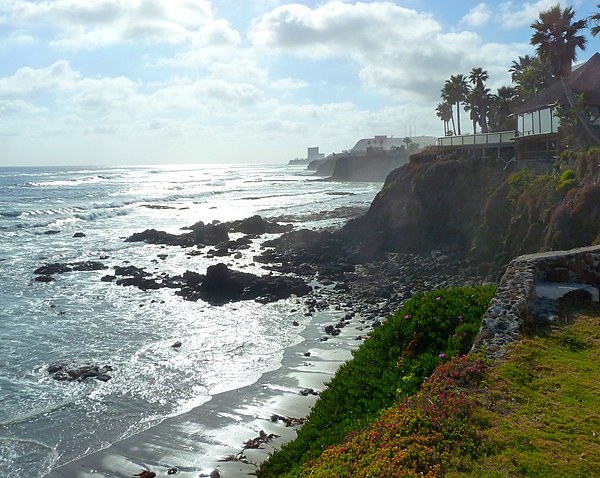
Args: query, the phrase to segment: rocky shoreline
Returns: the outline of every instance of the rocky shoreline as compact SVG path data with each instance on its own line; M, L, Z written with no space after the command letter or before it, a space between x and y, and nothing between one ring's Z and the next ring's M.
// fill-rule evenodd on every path
M133 286L145 291L166 288L174 289L176 294L187 300L203 300L215 305L242 300L252 300L265 303L295 296L299 297L308 296L305 305L307 314L330 306L345 307L373 318L384 318L395 311L416 292L461 285L479 284L486 279L477 267L466 262L459 253L434 251L427 254L405 253L384 253L372 258L342 233L343 229L334 231L301 229L292 231L293 226L254 216L240 221L205 224L201 221L184 229L191 231L176 235L151 229L130 235L126 241L189 249L188 256L203 255L209 258L239 257L256 240L265 234L282 234L277 238L260 242L260 254L252 259L270 273L258 275L232 269L222 261L210 266L205 273L189 270L180 275L170 276L163 272L153 273L133 265L112 266L115 272L102 276L101 281L122 286ZM81 271L102 271L110 268L101 261L83 261L74 263L50 263L42 265L34 271L36 282L52 282L57 274ZM234 240L230 239L229 232L243 233L242 237ZM157 256L163 260L169 255L165 253Z
M302 333L305 341L286 350L282 368L265 375L260 381L243 389L224 393L187 415L177 418L177 422L207 425L216 419L215 430L224 425L210 411L230 410L236 415L240 413L237 403L240 394L250 393L248 409L243 413L245 419L234 426L239 427L237 445L217 446L220 461L203 463L210 470L221 470L221 476L244 476L251 471L275 449L293 438L295 427L299 426L329 379L375 327L401 307L404 302L418 292L461 285L481 283L484 279L475 267L466 264L458 253L401 254L388 253L367 261L356 244L343 236L343 230L333 231L292 230L275 222L255 217L236 222L236 232L244 235L234 241L230 240L231 223L196 224L195 228L178 235L150 229L130 236L127 240L162 245L167 253L169 247L186 248L186 254L217 257L225 261L239 253L250 254L250 244L259 244L259 253L252 259L268 273L259 275L238 271L221 262L209 266L206 271L188 271L178 276L169 276L160 270L161 260L155 261L159 271L152 273L131 264L113 266L114 273L103 275L100 280L109 284L138 287L143 290L170 288L185 300L201 300L217 305L244 300L267 302L296 296L290 303L290 315L307 317L311 323ZM83 364L57 364L47 370L55 380L110 380L109 368ZM78 466L98 466L108 455L115 464L120 460L114 456L135 456L138 438L134 437L82 460L81 464L67 465L48 476L68 476ZM52 277L59 274L110 269L103 261L43 265L35 271L37 277ZM133 461L142 466L151 466L154 471L164 471L151 454ZM178 467L182 476L188 476L184 470L186 459L181 455L179 463L168 463ZM276 229L281 236L268 240L260 236ZM177 437L169 436L172 446L177 447ZM170 433L161 427L152 434ZM300 326L296 320L290 320L289 327ZM185 348L185 343L178 342L171 347ZM213 438L207 439L206 446L214 447ZM243 245L241 249L231 247L232 242ZM221 256L213 254L219 250L228 251ZM240 224L252 224L254 228L246 228Z

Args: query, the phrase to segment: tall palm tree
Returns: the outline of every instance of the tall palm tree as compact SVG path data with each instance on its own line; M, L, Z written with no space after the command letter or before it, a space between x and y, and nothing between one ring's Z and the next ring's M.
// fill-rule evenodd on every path
M588 18L588 22L594 25L590 29L591 33L593 36L597 36L600 32L600 12L597 13L592 15ZM600 11L600 4L597 4L597 7Z
M447 135L449 128L449 123L452 119L452 107L450 103L444 102L438 104L436 108L436 115L440 118L444 125L444 134Z
M540 12L539 19L530 26L535 30L529 42L535 46L539 58L549 60L554 74L560 77L565 94L572 110L588 135L596 144L600 144L600 137L578 106L573 92L567 80L572 70L572 64L577 58L577 49L585 50L587 40L580 32L587 27L587 20L574 20L575 12L571 7L567 7L563 10L558 4L545 11Z
M449 80L446 81L442 90L442 98L447 102L453 105L456 105L456 111L458 136L461 135L460 112L460 104L465 101L468 93L468 84L466 78L461 74L456 75L452 75ZM452 123L454 128L454 119ZM456 135L456 130L454 132Z
M490 105L490 90L486 88L485 83L489 78L488 72L480 67L472 69L469 75L469 80L473 86L469 98L469 108L471 112L470 116L473 122L474 130L475 133L476 122L479 124L483 133L488 133L488 123L487 119Z

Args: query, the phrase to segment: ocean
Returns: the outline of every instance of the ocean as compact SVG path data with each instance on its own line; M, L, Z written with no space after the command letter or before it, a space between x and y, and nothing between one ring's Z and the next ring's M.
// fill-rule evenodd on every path
M168 288L147 291L100 281L114 266L133 265L153 272L175 275L191 270L203 273L209 265L226 261L232 268L261 275L269 272L252 259L260 252L260 242L276 236L267 234L256 239L241 255L217 258L188 254L184 248L124 242L129 235L151 228L176 233L197 222L226 221L246 218L256 214L306 228L340 227L348 210L367 208L382 184L320 182L301 166L174 165L140 167L88 167L0 168L0 417L0 476L4 478L52 476L55 469L142 434L171 418L181 416L207 403L216 394L245 388L281 366L285 351L305 340L301 333L314 319L306 316L293 298L264 305L250 301L214 306L204 302L185 301ZM62 382L51 379L46 368L56 362L89 363L112 366L111 381ZM34 270L46 264L100 261L109 269L56 274L52 283L35 282ZM207 450L195 450L191 439L187 453L207 454ZM131 476L103 474L101 469L89 476ZM179 340L184 345L175 351L170 345ZM300 326L289 326L293 318Z

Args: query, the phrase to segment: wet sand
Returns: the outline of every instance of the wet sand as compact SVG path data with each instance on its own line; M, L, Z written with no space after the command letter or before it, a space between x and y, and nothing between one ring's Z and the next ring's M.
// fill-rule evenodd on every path
M351 358L351 352L363 342L355 337L367 334L368 328L363 331L356 328L366 326L358 315L341 332L339 336L323 341L325 325L335 324L344 318L345 311L324 310L316 313L301 334L303 341L286 349L279 369L265 373L256 383L238 389L216 394L209 401L186 413L166 420L147 430L115 443L103 450L88 455L55 469L45 476L49 478L97 478L130 477L146 468L153 471L159 476L167 476L168 469L177 468L177 477L186 478L209 476L216 469L222 478L246 477L253 474L259 464L284 443L295 438L297 427L288 427L281 421L271 422L272 415L299 418L306 416L317 399L315 395L301 396L300 391L307 388L321 391L341 364ZM279 437L257 449L244 449L244 443L259 436L261 430ZM223 461L228 457L239 457L242 452L245 462L237 460Z

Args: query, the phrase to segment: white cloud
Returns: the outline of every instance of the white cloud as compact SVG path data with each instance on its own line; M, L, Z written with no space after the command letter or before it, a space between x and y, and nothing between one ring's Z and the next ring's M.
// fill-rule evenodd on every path
M4 16L11 24L20 28L43 28L57 32L50 44L75 49L85 49L101 47L126 42L165 42L170 43L193 42L197 44L231 44L239 41L239 34L230 27L226 21L214 17L210 1L204 0L60 0L48 1L12 0L8 6L0 7L4 12Z
M20 68L14 75L8 77L0 78L0 98L13 98L34 95L45 91L54 90L64 90L73 88L80 77L79 73L73 70L67 61L61 60L47 67L38 69L27 67Z
M360 56L369 53L384 52L392 48L391 44L398 40L411 43L411 37L416 42L428 35L437 34L440 30L440 25L432 19L429 14L420 14L415 11L385 2L347 4L339 1L332 1L314 9L298 4L292 4L279 7L259 18L254 24L249 34L255 45L279 51L292 51L300 55L315 58L325 58L340 55L343 51Z
M468 31L446 31L430 14L422 13L387 2L355 3L332 1L312 9L304 5L292 4L279 7L259 17L252 26L250 36L255 46L267 53L289 54L311 59L351 58L358 64L360 80L372 90L385 94L398 103L415 100L415 95L424 101L437 101L444 81L452 74L467 72L472 68L480 66L490 71L505 71L517 54L524 53L530 47L520 44L504 45L489 55L491 48L476 33ZM508 78L508 74L503 72L503 80Z
M260 67L254 59L246 58L239 58L226 62L213 62L208 67L209 74L211 78L219 79L230 82L241 82L262 85L267 82L268 74L266 70Z
M275 81L271 83L271 87L275 89L290 90L301 89L306 88L309 86L307 82L298 79L292 78L284 78Z
M511 0L503 3L499 5L498 19L502 26L506 28L516 28L529 25L539 18L539 13L550 8L558 3L557 0L538 0L534 2L515 2Z
M38 107L30 103L20 100L0 100L0 116L5 116L17 114L38 114L46 112L45 108Z
M474 7L461 19L460 23L465 25L475 27L479 27L486 24L491 18L492 12L489 6L485 3L480 3Z
M135 104L135 99L137 95L137 90L140 85L125 77L107 77L99 79L85 78L78 82L76 86L76 92L69 98L69 102L73 104L79 112L92 112L95 114L106 114L117 109L131 108L135 112L138 105Z

